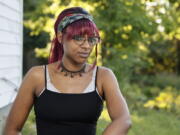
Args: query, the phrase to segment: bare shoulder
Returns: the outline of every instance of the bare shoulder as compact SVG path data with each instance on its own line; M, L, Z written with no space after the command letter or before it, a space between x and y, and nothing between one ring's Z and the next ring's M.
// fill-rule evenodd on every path
M104 81L108 80L107 79L115 77L115 76L113 72L110 68L103 66L97 66L99 67L98 71L99 69L99 73L98 73L100 77L101 75L101 77L103 80Z
M100 79L102 89L104 93L106 93L111 92L115 90L119 90L119 85L116 77L113 71L112 70L112 69L102 66L99 66L99 71L98 75Z
M44 68L42 65L40 66L34 66L30 68L25 76L26 77L30 77L34 79L38 79L43 76Z
M42 66L34 66L30 68L24 77L23 82L23 83L27 82L29 84L34 85L32 86L36 89L40 86L38 85L43 85L44 79L44 67Z

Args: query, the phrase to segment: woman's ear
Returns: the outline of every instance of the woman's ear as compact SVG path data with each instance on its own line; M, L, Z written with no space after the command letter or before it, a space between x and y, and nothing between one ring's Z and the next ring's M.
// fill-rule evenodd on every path
M59 43L62 43L62 32L58 32L57 34L57 38Z

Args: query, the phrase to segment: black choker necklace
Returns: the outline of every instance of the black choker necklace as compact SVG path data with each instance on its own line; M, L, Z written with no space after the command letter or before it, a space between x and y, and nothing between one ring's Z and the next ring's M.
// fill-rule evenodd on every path
M80 70L76 71L71 71L66 68L63 63L62 61L61 64L60 62L61 72L65 72L64 76L66 76L70 75L71 78L75 77L74 76L79 74L80 78L82 75L82 73L85 73L85 69L86 65L85 63L84 65Z

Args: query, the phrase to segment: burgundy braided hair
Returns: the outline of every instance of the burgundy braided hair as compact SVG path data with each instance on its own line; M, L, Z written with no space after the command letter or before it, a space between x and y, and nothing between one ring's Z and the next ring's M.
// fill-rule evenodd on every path
M54 25L55 36L53 40L52 40L50 53L49 58L49 63L52 63L57 61L61 61L64 53L63 46L61 43L59 43L57 36L58 30L57 32L58 26L58 25L63 18L68 15L74 13L80 13L87 14L89 13L82 8L78 7L72 7L74 8L69 8L62 11L57 18L57 19ZM89 20L87 19L80 19L82 20L78 20L69 25L65 28L63 29L62 34L66 32L68 39L71 39L73 35L81 34L82 35L87 34L88 36L96 34L98 36L99 36L99 32L95 24ZM97 44L95 47L95 57L96 57L92 67L90 70L92 70L95 66L97 63L97 53L98 55L97 48Z

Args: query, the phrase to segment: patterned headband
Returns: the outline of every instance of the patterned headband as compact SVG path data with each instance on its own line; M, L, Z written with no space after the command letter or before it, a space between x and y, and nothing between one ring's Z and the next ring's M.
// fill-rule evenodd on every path
M78 20L83 19L84 19L84 18L89 20L94 23L93 21L93 17L89 15L83 14L71 14L67 16L62 19L62 20L58 25L58 31L62 32L63 29L68 25Z

